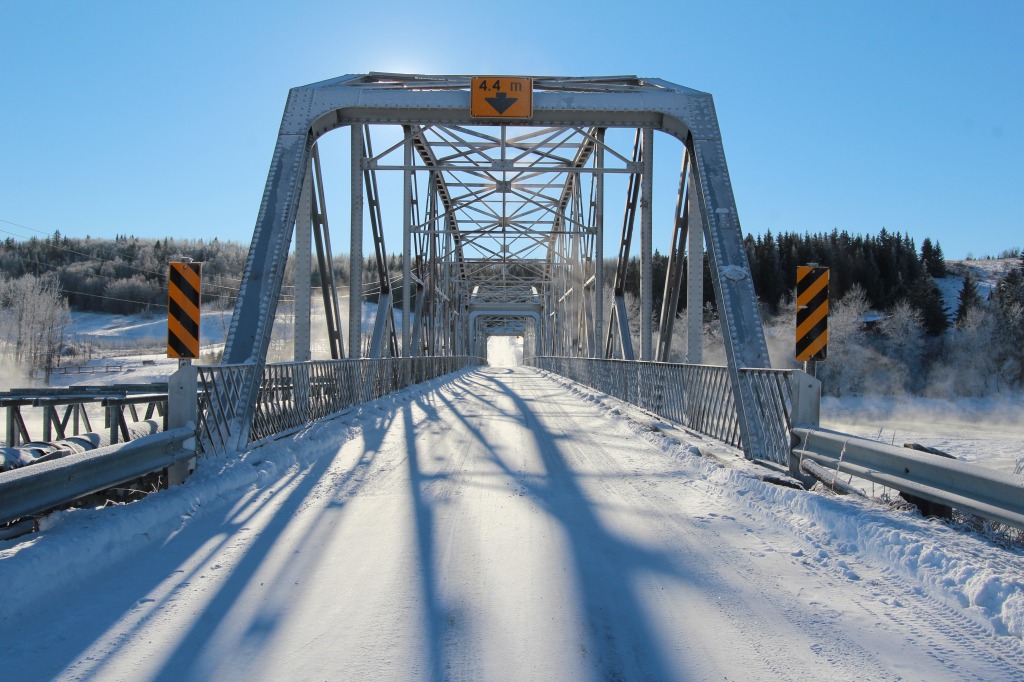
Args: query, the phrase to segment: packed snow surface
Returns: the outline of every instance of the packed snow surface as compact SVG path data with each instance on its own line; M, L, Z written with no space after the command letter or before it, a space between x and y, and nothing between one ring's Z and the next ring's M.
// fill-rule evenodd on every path
M910 513L775 485L759 479L764 470L609 398L532 369L495 367L467 371L403 391L254 450L203 459L191 480L132 505L58 513L43 531L21 541L0 543L0 628L4 678L112 680L451 679L519 680L822 679L1024 679L1024 555Z

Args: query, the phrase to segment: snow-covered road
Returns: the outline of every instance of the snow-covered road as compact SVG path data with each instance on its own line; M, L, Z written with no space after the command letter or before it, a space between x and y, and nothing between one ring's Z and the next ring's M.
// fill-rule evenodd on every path
M1024 679L1024 575L1022 556L909 514L779 487L715 462L651 429L649 419L527 368L484 368L399 394L223 465L210 462L187 484L123 508L65 513L53 529L16 548L0 546L0 585L26 588L0 608L0 679L350 680L991 679ZM62 585L51 590L25 586L28 573Z

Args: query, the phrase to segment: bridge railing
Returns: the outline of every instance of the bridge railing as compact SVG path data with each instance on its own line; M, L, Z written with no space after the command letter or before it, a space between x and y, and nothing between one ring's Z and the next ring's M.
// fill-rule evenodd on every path
M252 423L249 429L246 444L257 444L330 415L401 389L463 368L478 361L465 356L427 357L291 362L268 364L264 369ZM197 435L199 452L213 452L232 448L231 434L239 431L241 390L252 367L248 365L197 367L199 399Z
M531 360L531 365L563 376L640 407L694 431L704 434L736 447L743 447L742 438L729 369L723 366L695 365L582 358L539 357ZM789 464L794 405L793 370L741 369L738 374L754 399L756 409L760 412L766 451L754 454L757 458L784 464Z

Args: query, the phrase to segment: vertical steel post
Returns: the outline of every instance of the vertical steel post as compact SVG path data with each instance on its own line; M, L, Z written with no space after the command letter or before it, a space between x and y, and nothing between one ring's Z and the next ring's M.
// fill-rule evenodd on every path
M595 166L596 176L594 221L595 219L595 281L594 304L594 351L591 357L603 357L602 338L604 327L604 194L605 183L604 162L604 146L606 129L601 128L596 131L597 143L595 150Z
M313 183L311 163L307 163L301 190L295 225L294 316L293 339L293 359L298 362L311 360L311 313L310 309L311 291L311 265L312 187Z
M53 440L52 429L52 424L54 407L48 404L43 407L43 442L49 442Z
M693 226L688 233L687 266L687 364L701 364L703 360L702 352L704 257L702 224L700 203L697 198L692 171L688 181L687 198L689 219Z
M351 124L351 156L350 160L351 180L351 194L350 198L351 218L350 269L349 306L348 318L349 324L349 358L358 359L362 357L362 302L363 242L363 174L361 164L363 145L362 125Z
M653 128L643 128L643 144L640 205L641 213L641 345L640 361L649 361L653 360L652 328L653 306L652 261L652 228L653 224L652 211Z
M404 154L403 188L403 261L402 304L402 340L401 357L408 357L412 356L411 347L411 336L412 274L411 262L412 250L412 188L413 176L412 172L413 152L411 130L410 126L403 126L404 136L403 150Z
M313 234L316 247L328 340L332 359L345 358L344 343L341 331L341 318L339 298L333 270L333 251L331 246L330 233L326 205L324 181L319 155L318 146L314 146L312 152L312 165L314 173L313 214Z
M12 405L8 405L6 409L6 434L5 443L7 447L17 447L20 443L20 434L17 428L17 423L15 413L19 409Z
M688 169L688 156L685 149L684 150L677 197L671 245L669 255L660 319L659 340L656 360L660 362L668 362L670 358L675 322L683 279L683 268L685 247L684 243L688 234L688 220L686 192Z

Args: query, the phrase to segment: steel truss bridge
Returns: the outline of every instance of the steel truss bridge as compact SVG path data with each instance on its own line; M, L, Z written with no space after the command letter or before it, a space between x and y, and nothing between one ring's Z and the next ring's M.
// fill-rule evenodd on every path
M293 89L289 94L226 347L224 379L214 380L223 399L239 406L223 419L236 431L221 443L244 442L252 435L245 426L260 422L259 401L277 307L293 242L295 301L308 301L314 250L318 261L331 359L449 357L481 357L492 334L524 336L528 361L550 366L553 358L617 359L645 363L668 362L681 295L686 299L685 361L692 367L700 366L705 247L719 312L727 366L707 394L729 424L731 439L751 457L780 460L788 449L781 412L767 417L759 403L780 400L743 375L770 366L712 96L664 81L634 77L532 78L532 116L515 119L474 117L470 105L470 76L372 74L347 76ZM350 302L375 295L379 306L370 336L363 340L361 306L348 305L347 326L329 264L333 257L319 139L338 128L349 135L349 204ZM655 132L682 149L665 287L656 311L652 278ZM386 208L401 206L401 278L391 277L383 222ZM294 320L294 363L311 363L310 310L300 303ZM640 256L640 309L630 310L624 293L630 254ZM605 235L620 235L615 271L606 273ZM377 272L364 274L364 234L370 233ZM384 187L401 187L389 197Z

